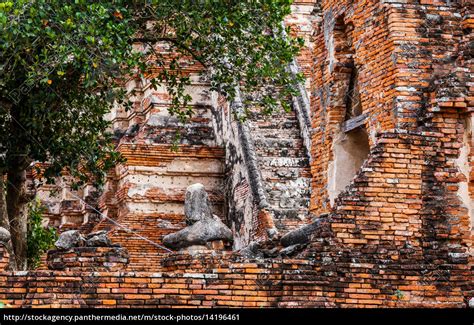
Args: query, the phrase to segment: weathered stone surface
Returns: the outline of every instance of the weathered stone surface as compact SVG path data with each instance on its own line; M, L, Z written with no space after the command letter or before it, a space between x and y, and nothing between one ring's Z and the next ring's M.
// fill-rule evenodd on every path
M64 232L58 237L60 238L56 241L55 246L58 250L68 250L72 248L82 246L84 241L83 237L78 230L71 230L69 231Z
M297 244L287 249L282 247L280 243L279 238L274 238L264 241L256 241L252 242L247 246L239 250L238 254L246 258L270 258L285 257L293 254L302 249L305 245L301 245Z
M307 246L303 244L296 244L283 248L285 249L280 250L279 255L281 255L283 257L289 257L295 255L303 249L303 248Z
M112 246L112 243L110 239L109 239L106 231L101 231L99 232L91 233L86 237L85 246L90 247L108 247Z
M202 184L197 183L192 185L187 188L185 199L185 210L186 222L189 226L175 233L169 234L163 238L163 243L168 247L174 249L179 249L195 245L204 245L208 242L218 240L222 240L228 242L232 241L232 231L216 216L212 214L209 202L208 196Z
M310 224L297 229L290 232L281 237L281 244L285 247L287 247L298 244L304 244L310 242L312 234L318 229L322 227L323 219L321 218Z
M204 252L208 251L208 247L203 245L191 245L193 246L189 246L182 249L182 252L187 253L193 256L200 254L201 254Z
M211 218L212 214L207 193L206 192L203 185L199 183L191 185L187 188L185 196L185 208L186 224L191 225L206 218Z
M59 250L52 250L48 251L47 260L48 269L53 270L71 270L91 272L92 271L116 271L125 269L129 262L129 255L127 250L123 248L109 247L75 247L67 251Z
M100 230L102 231L97 231L89 233L86 236L85 234L85 239L89 239L95 236L99 236L102 235L107 234L107 231L105 230Z
M0 245L4 245L10 241L11 237L11 236L10 232L6 229L2 227L0 227Z
M196 222L192 225L185 228L180 231L168 235L163 238L163 242L168 248L177 249L184 248L193 245L205 245L207 242L217 240L232 241L232 232L216 215L211 217L207 217L202 220Z
M238 251L238 252L242 257L249 258L263 258L264 256L263 252L261 252L259 243L255 242L251 242L248 246L245 247Z

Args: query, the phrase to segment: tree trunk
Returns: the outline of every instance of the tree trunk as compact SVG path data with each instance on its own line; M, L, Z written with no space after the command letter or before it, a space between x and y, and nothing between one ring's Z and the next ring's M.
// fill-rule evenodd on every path
M2 172L0 172L0 226L10 231L10 227L9 224L7 211L6 206L6 190L5 177L6 175ZM11 240L4 245L9 255L9 270L17 270L17 265L15 257L15 254L13 250L12 242Z
M27 206L28 202L26 188L26 168L24 159L19 158L8 171L7 198L6 196L7 210L9 220L10 230L15 258L18 270L26 270L27 264L27 223L28 219Z
M0 172L0 227L2 227L8 230L9 230L9 226L8 217L6 209L5 187L5 176L3 172Z

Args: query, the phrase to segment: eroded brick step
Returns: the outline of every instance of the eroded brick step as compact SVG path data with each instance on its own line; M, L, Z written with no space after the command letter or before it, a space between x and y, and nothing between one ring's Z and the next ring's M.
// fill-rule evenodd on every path
M251 114L249 124L254 142L256 155L268 201L274 216L275 225L282 233L295 229L308 222L308 208L310 200L310 175L309 159L300 134L299 125L295 112L281 112L268 116L255 111Z
M145 132L146 136L145 138L148 142L153 143L173 143L176 141L183 145L205 145L212 142L214 138L213 131L212 127L204 126L195 126L191 128L161 128L155 127L151 128L147 128Z
M303 147L303 143L301 137L277 138L278 139L272 138L264 137L259 133L256 132L261 130L254 130L253 135L254 142L255 146L263 145L265 146L269 146L277 148L292 147ZM278 129L274 129L276 135L279 133ZM267 131L270 129L265 129L263 130Z
M268 199L269 202L274 205L281 208L306 208L309 202L308 193L302 193L299 191L282 191L274 190L269 192Z
M257 153L262 157L296 157L304 155L305 151L303 144L301 139L285 139L282 141L276 138L254 138L254 145Z
M296 120L280 119L275 119L271 117L270 116L271 121L265 120L252 120L251 124L254 128L255 127L262 129L284 129L293 130L298 129L298 121Z
M260 112L251 112L249 115L252 120L264 120L273 119L278 120L276 119L283 120L289 120L294 119L292 120L297 120L296 114L292 111L288 112L282 111L278 112L274 112L270 114L264 114Z
M306 209L308 208L309 204L309 200L292 198L285 198L283 197L276 201L269 199L269 202L273 210L274 209L286 209L289 211L297 211L303 209L302 212L305 216L306 214ZM291 215L289 214L285 214L289 216Z
M292 219L299 220L307 219L309 215L307 210L306 208L294 209L276 208L272 211L274 216L274 220Z
M298 130L298 120L294 117L278 117L268 116L270 117L259 119L254 119L248 120L253 127L257 127L263 129L269 129L267 128L276 129L274 128L283 129L294 129Z
M312 179L299 177L293 180L289 179L285 179L275 180L271 182L267 182L265 185L265 189L268 191L276 190L281 191L288 191L292 190L293 192L297 192L297 194L302 195L309 195L309 188L311 180Z
M310 219L306 218L307 219L290 219L274 220L274 223L277 229L279 229L282 234L286 233L290 231L295 230L301 227L302 225L307 224L311 222Z
M261 171L262 178L266 181L271 182L284 182L289 181L296 180L300 178L310 179L310 170L307 168L287 168L283 169L283 168L275 170L268 168L262 168Z
M277 168L299 168L297 167L303 168L307 167L309 163L308 158L292 157L258 157L258 159L260 166L264 167L264 166L268 167Z
M267 138L271 138L282 139L280 138L289 139L296 139L300 136L298 130L291 129L271 128L260 128L252 127L252 131L251 132L254 138L256 137Z

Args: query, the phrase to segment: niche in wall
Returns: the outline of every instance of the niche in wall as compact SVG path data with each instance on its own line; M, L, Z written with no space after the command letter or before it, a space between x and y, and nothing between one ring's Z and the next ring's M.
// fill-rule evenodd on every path
M356 53L353 44L353 24L345 24L345 18L342 16L336 19L333 33L334 43L334 59L335 57L333 76L335 81L334 84L336 88L334 92L338 98L333 98L335 105L333 109L338 110L342 113L341 116L339 131L334 135L332 147L333 153L333 158L328 167L328 193L331 206L333 206L336 198L351 182L356 175L367 158L370 150L369 139L365 124L366 120L366 115L364 114L360 96L359 81L359 67L355 64L354 57Z
M328 171L328 191L331 207L337 197L350 183L368 157L370 148L368 135L365 128L358 128L346 133L342 132L334 139L333 146L333 161L330 163Z

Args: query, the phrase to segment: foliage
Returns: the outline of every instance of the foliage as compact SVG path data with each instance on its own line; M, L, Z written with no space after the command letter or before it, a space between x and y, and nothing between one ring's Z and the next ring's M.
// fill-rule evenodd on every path
M106 131L109 124L104 118L113 103L121 94L114 74L122 70L126 72L126 62L136 57L127 41L133 32L126 19L115 19L107 6L99 4L87 4L83 1L49 1L43 0L3 2L0 7L1 50L0 93L1 98L0 123L3 135L0 145L4 159L0 163L0 168L7 171L16 161L17 156L26 157L27 162L36 161L49 163L43 174L51 183L64 169L81 183L91 180L100 183L106 170L120 159L110 142L111 136Z
M405 294L403 293L404 292L397 289L395 292L395 294L394 294L397 299L398 300L402 300L405 296Z
M107 170L122 159L114 150L105 117L115 103L130 107L123 85L124 81L134 76L146 77L154 87L165 82L173 104L168 110L184 121L193 114L188 104L190 97L185 90L190 78L183 72L191 59L205 66L213 90L218 90L230 99L234 99L236 86L241 87L246 104L260 107L267 112L274 110L294 91L294 80L286 68L301 44L301 40L281 36L286 32L281 23L290 10L291 0L233 1L229 0L213 1L209 0L193 1L158 0L137 1L121 0L96 2L83 0L18 0L0 1L0 170L7 170L13 165L18 165L18 156L25 157L27 166L32 161L45 162L43 173L48 182L54 182L56 177L65 171L81 184L91 181L100 186ZM172 55L167 55L155 50L156 43L169 45ZM144 44L140 51L133 50L136 42Z
M29 204L28 228L27 239L27 257L28 255L27 264L29 269L36 269L39 265L41 256L48 250L53 247L53 245L58 238L57 230L51 227L46 228L42 226L43 214L45 209L39 200L35 200Z
M157 81L165 80L170 82L170 93L174 95L175 105L170 109L180 117L187 117L192 113L186 105L187 98L180 93L190 81L182 72L184 58L191 57L207 68L213 90L218 90L230 99L234 98L236 85L241 88L247 106L259 106L268 113L276 109L279 104L285 104L288 95L294 94L295 89L294 84L302 80L301 75L295 81L287 68L302 44L302 40L283 36L290 33L289 29L285 29L282 24L284 17L290 13L291 0L233 1L169 1L155 0L148 1L148 5L135 9L135 13L141 17L152 18L156 23L150 27L138 26L139 40L146 43L155 56L152 64L171 68L162 70L156 77ZM168 64L169 58L152 51L155 41L167 42L176 55Z

